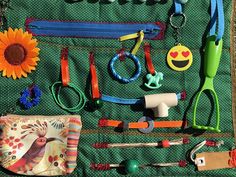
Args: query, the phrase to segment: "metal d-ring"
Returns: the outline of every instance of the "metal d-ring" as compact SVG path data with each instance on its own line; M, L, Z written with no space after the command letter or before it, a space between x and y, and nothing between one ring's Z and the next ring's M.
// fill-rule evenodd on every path
M170 16L169 21L170 19L170 24L173 28L178 29L179 29L185 26L187 19L186 15L182 12L180 13L174 13ZM182 19L182 24L181 22L180 26L178 26L175 24L173 24L173 17L175 17L176 16L180 16L184 19Z

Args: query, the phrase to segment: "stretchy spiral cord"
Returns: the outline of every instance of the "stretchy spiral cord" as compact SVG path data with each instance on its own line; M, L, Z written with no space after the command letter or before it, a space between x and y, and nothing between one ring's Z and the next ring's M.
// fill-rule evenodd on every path
M55 82L51 87L51 91L54 99L57 105L61 107L63 109L69 112L74 113L79 112L85 105L86 101L85 101L86 99L84 94L77 86L72 83L68 83L68 88L71 88L78 94L79 98L79 102L76 106L69 108L71 107L66 107L62 102L60 98L60 91L62 86L63 88L62 82L58 81L59 82ZM58 89L56 93L56 88Z

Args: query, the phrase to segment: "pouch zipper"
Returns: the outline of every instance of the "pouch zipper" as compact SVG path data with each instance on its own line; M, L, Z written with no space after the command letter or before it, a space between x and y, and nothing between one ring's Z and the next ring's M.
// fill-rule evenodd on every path
M143 30L145 35L145 39L158 40L163 39L164 35L165 28L165 24L160 22L150 23L114 23L94 22L72 21L60 21L46 20L34 19L30 18L26 20L26 30L31 33L35 36L52 36L57 37L80 38L104 38L117 39L121 36L137 32Z

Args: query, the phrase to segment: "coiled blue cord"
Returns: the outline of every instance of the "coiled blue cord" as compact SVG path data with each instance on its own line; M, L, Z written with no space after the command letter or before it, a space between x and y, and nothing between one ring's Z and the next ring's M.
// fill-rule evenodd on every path
M136 80L140 75L141 73L141 65L138 58L134 55L128 52L125 52L121 54L117 54L111 59L110 64L110 70L114 78L119 81L123 83L129 83ZM114 67L115 61L116 61L121 57L119 56L124 55L129 58L133 60L135 64L136 68L136 72L135 73L132 77L128 79L121 76L116 72Z

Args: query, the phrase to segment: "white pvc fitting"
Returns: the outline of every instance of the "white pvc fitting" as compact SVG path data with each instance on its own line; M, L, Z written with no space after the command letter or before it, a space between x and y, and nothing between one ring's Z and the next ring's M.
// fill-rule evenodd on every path
M168 117L168 111L170 107L173 107L178 105L178 101L176 93L167 93L163 94L158 94L148 95L144 96L145 102L145 108L148 109L152 109L155 117Z

